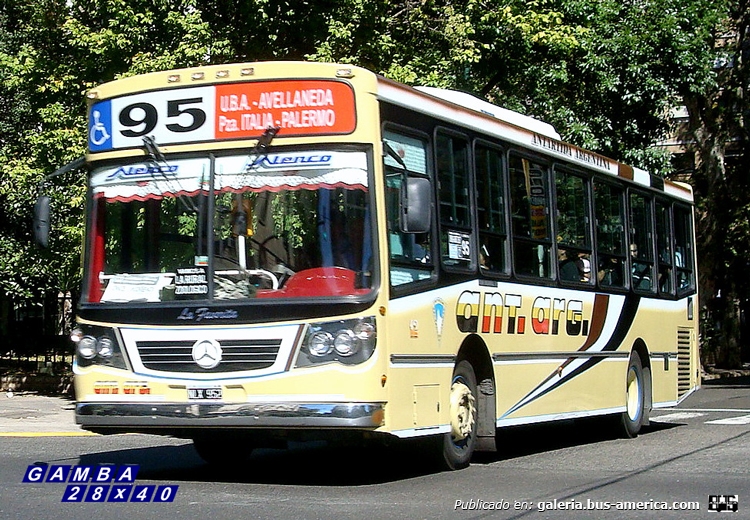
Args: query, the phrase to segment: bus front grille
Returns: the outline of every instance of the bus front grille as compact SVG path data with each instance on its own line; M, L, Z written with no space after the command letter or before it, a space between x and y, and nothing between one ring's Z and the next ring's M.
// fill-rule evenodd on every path
M194 340L182 341L137 341L136 345L140 359L144 367L151 370L163 372L204 373L218 373L257 370L268 368L273 365L276 360L281 344L281 339L225 340L218 341L221 351L221 361L213 368L205 369L198 365L193 357Z

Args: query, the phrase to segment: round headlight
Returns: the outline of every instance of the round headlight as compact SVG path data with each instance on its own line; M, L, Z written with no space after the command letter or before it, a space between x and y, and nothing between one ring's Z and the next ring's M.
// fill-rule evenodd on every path
M76 344L81 340L84 335L82 330L78 328L76 328L71 331L70 336L71 341Z
M112 340L108 337L104 336L99 339L96 346L97 354L104 358L110 358L113 354L113 344Z
M96 348L97 342L95 338L91 336L84 336L77 342L77 349L78 355L84 359L88 360L92 359L96 356L97 352Z
M331 334L325 331L320 331L313 334L308 341L308 349L311 355L318 357L324 356L330 353L333 343L333 338Z
M334 342L334 349L340 356L347 357L353 355L358 351L358 341L353 331L345 329L337 332Z
M365 341L371 340L375 335L375 328L374 324L364 321L360 321L354 328L354 332L358 339Z

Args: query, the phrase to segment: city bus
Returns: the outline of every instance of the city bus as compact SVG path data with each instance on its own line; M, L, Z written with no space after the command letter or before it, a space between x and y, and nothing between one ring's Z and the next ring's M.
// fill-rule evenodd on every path
M265 62L208 66L145 74L109 82L88 91L87 205L83 284L75 331L75 420L84 429L103 434L134 432L189 438L207 463L238 461L256 448L309 439L385 442L417 438L448 470L466 467L474 451L494 449L497 428L605 415L623 436L636 437L653 408L674 406L699 386L694 208L691 189L565 142L550 124L498 107L464 92L403 85L356 66L305 62Z

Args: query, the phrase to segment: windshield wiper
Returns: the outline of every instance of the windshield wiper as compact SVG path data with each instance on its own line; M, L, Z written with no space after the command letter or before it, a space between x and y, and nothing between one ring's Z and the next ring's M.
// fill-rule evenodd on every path
M270 144L279 131L281 127L271 127L269 126L259 138L256 144L251 151L249 155L254 157L251 163L250 161L245 168L244 173L248 173L257 168L267 155Z
M161 151L153 136L143 136L142 140L144 145L144 149L153 163L157 166L164 166L155 168L169 185L172 181L164 172L164 169L170 172L171 168L164 155ZM202 210L196 206L191 198L181 194L181 189L175 190L176 197L187 211L200 214ZM177 180L178 188L182 187ZM203 184L201 181L201 191Z

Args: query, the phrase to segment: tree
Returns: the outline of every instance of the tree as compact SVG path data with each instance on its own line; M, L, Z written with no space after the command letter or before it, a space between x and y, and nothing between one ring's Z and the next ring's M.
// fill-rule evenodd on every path
M31 248L31 213L40 184L45 176L84 152L86 141L86 111L85 92L94 85L126 75L223 60L228 49L226 41L215 35L202 19L194 1L140 0L3 0L0 4L0 159L0 292L13 302L32 301L40 305L47 293L76 292L80 282L80 250L83 233L84 177L73 172L54 180L46 191L52 198L53 215L51 247L47 252Z
M640 1L592 0L441 0L388 2L381 0L346 0L329 20L328 33L309 57L314 60L349 62L368 67L388 77L408 83L464 90L495 103L553 123L568 141L663 175L669 171L669 156L649 146L663 138L669 130L669 109L676 104L681 83L705 80L695 76L706 68L695 66L707 56L700 34L705 24L714 24L717 8L710 0L644 0Z
M746 128L741 124L748 115L746 96L748 80L747 0L732 2L728 0L558 0L525 2L510 0L440 0L389 3L363 0L348 0L344 14L330 21L328 35L311 57L323 60L342 60L365 64L384 74L406 82L466 90L501 105L553 123L567 141L664 176L674 173L668 153L656 145L671 131L670 109L685 103L691 112L689 136L700 162L694 178L699 212L698 252L703 295L724 295L713 308L713 321L721 325L722 363L737 363L739 323L738 302L750 301L745 277L741 276L750 257L750 202L743 196L747 192L748 153L730 172L726 172L725 144L734 141L737 148L747 148ZM738 36L727 45L717 37L731 29ZM731 64L715 72L713 63Z
M703 68L710 73L702 85L685 84L682 93L689 116L689 122L684 131L684 139L695 156L696 162L693 178L698 204L699 221L697 230L702 296L707 318L704 322L704 336L710 339L704 345L708 359L722 366L735 367L741 363L740 327L741 309L750 300L750 283L745 275L750 261L750 178L750 156L747 121L750 111L747 96L750 80L750 3L746 0L722 3L723 16L712 25L705 27L705 41L710 53Z
M726 167L726 143L734 139L736 149L746 149L747 29L748 0L323 0L316 2L301 0L0 0L0 291L19 299L78 286L84 180L71 172L55 183L53 255L30 249L30 215L37 186L44 176L85 151L85 92L97 84L127 75L205 63L278 59L305 59L353 63L403 82L463 90L554 124L566 140L657 173L669 174L669 158L652 146L669 132L669 108L684 102L691 114L689 133L699 160L694 176L701 217L699 235L704 294L721 294L728 303L748 299L746 281L737 281L750 252L749 200L744 199L747 152L736 166ZM715 309L726 332L737 328L737 311ZM739 37L733 41L717 37L729 28ZM730 65L713 69L714 62Z

